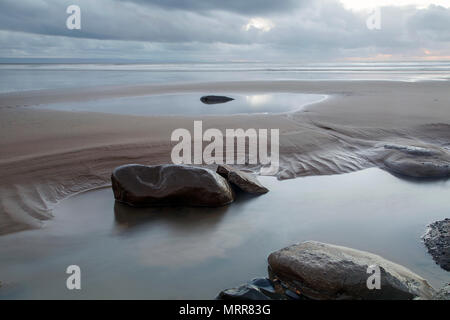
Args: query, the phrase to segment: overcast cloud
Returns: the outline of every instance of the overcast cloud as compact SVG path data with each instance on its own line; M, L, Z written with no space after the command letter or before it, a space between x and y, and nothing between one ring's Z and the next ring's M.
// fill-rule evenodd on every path
M229 61L233 60L256 61L267 61L330 60L352 58L422 58L436 59L450 56L450 8L432 5L421 9L412 6L386 6L381 8L381 30L369 30L366 26L366 20L371 13L367 11L354 11L344 8L340 2L335 0L286 0L282 1L260 0L109 0L1 0L0 5L0 57L17 58L21 57L137 59L160 61ZM75 3L81 7L81 30L67 30L66 25L66 7Z

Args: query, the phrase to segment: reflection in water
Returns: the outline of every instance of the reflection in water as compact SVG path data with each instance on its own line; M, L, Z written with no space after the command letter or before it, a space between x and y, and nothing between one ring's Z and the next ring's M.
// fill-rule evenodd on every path
M315 94L304 94L278 93L245 95L237 93L226 93L222 95L235 99L226 103L212 104L205 104L200 101L200 97L204 96L206 93L185 93L181 94L173 94L155 95L98 100L94 101L46 105L36 106L40 108L68 111L99 112L117 114L142 115L146 116L153 115L214 115L235 114L258 113L282 113L296 111L309 104L318 102L323 100L327 96Z
M267 94L262 94L258 95L248 95L246 96L246 100L250 105L255 106L266 104L273 99L273 95Z
M123 237L133 238L135 237L141 240L134 245L141 263L147 266L171 266L196 264L207 259L224 257L227 249L236 247L242 242L243 236L248 230L246 221L237 226L223 220L230 209L229 205L217 208L199 207L172 207L150 208L134 208L116 201L114 205L114 214L117 234ZM233 204L234 210L246 202L258 197L240 193ZM164 229L163 236L158 236L155 232L159 234L158 229ZM147 239L149 241L141 241Z
M366 250L408 267L438 287L449 280L448 273L436 265L420 240L427 223L448 217L450 180L420 183L398 178L378 169L373 168L349 174L309 177L280 181L270 177L260 177L261 182L269 188L271 192L258 197L240 195L236 202L222 208L165 208L135 209L115 202L110 188L85 193L65 200L54 211L55 218L46 222L43 229L20 232L0 237L0 279L3 285L0 289L0 298L132 298L175 299L179 298L204 299L214 298L222 289L239 285L253 278L267 275L267 256L273 251L297 242L315 240ZM67 265L78 264L82 271L82 290L78 292L68 291L65 286Z
M199 229L206 230L213 227L221 221L229 206L225 206L216 208L208 208L202 207L198 208L190 207L176 207L146 208L134 208L116 201L114 204L114 215L117 228L122 232L130 232L135 228L144 227L148 224L155 224L163 222L172 228L179 230L185 230L189 232L194 232Z
M189 232L201 229L203 231L214 228L214 226L220 223L230 209L229 205L218 207L150 207L146 208L138 207L134 207L115 201L114 204L114 215L116 227L120 232L132 232L133 229L145 228L149 224L154 224L163 223L177 230L183 230ZM253 199L256 199L262 195L255 195L242 192L233 188L236 197L232 207L243 205Z

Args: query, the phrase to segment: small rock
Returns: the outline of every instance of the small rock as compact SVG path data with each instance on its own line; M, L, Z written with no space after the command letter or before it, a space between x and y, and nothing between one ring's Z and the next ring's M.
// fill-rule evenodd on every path
M287 283L289 287L295 288L303 295L312 299L412 299L418 297L425 299L430 299L436 291L422 278L406 268L374 254L349 248L312 241L308 241L279 250L269 255L268 260L271 271L279 280ZM377 265L380 269L380 276L381 288L369 290L366 283L369 276L367 270L370 265Z
M428 226L426 231L422 238L426 247L436 263L441 266L445 270L450 271L450 219L446 217L446 219L439 221L434 222Z
M216 172L220 175L226 179L231 183L243 191L253 194L263 194L268 192L269 190L261 184L255 176L251 174L243 172L228 165L224 164L220 166L219 164Z
M234 99L229 97L223 96L210 95L208 96L204 96L200 98L201 102L205 103L206 104L212 104L225 103L234 100Z
M272 281L266 278L258 278L249 282L238 287L234 288L227 289L220 292L216 299L225 300L286 300L291 298L288 296L277 292L274 285Z
M222 206L231 203L234 199L234 195L232 189L227 181L222 177L213 171L205 168L181 165L175 165L174 164L149 166L132 164L118 167L113 172L111 177L114 194L116 200L132 206L140 207L151 206L206 206L213 207Z

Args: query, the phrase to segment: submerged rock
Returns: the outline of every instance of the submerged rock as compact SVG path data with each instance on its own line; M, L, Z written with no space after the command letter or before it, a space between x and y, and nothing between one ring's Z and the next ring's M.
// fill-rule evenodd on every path
M439 265L445 270L450 271L450 219L446 217L446 219L429 224L425 233L422 237L424 243L435 262Z
M438 178L450 176L450 153L443 149L433 146L428 147L408 146L389 144L385 144L384 149L388 152L383 161L386 168L387 169L395 173L407 176L419 178Z
M222 177L210 169L181 165L162 165L148 166L132 164L118 167L113 172L111 178L115 199L126 204L139 207L152 206L212 206L210 207L222 206L231 203L234 199L234 194L228 182Z
M208 95L210 96L204 96L200 98L201 102L205 103L206 104L212 104L225 103L234 100L234 98L232 98L224 96Z
M418 297L425 299L431 299L435 291L424 279L402 266L394 263L374 254L349 248L312 241L308 241L279 250L270 254L268 260L272 275L294 288L307 297L314 299L412 299ZM368 278L371 274L367 273L368 267L374 265L378 266L380 270L381 288L369 290L366 283Z
M216 299L225 300L281 300L300 299L301 297L294 293L284 289L279 286L269 279L265 278L257 278L249 282L238 287L234 288L227 289L220 292Z
M226 179L232 184L236 186L243 191L253 194L263 194L268 192L269 190L261 184L255 176L251 174L243 172L228 165L224 164L220 166L219 164L216 172L220 175Z

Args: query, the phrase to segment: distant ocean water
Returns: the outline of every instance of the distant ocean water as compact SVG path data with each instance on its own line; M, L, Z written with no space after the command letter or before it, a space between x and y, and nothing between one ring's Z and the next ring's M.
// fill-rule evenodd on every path
M387 62L369 63L363 62L341 63L287 64L239 63L207 64L140 64L126 63L114 64L110 63L104 64L95 63L91 64L78 63L68 64L51 63L41 64L37 63L29 64L0 64L0 93L9 92L46 89L71 88L116 85L129 85L155 83L173 83L213 81L260 80L384 80L407 81L438 80L446 80L450 78L450 61L433 62Z

